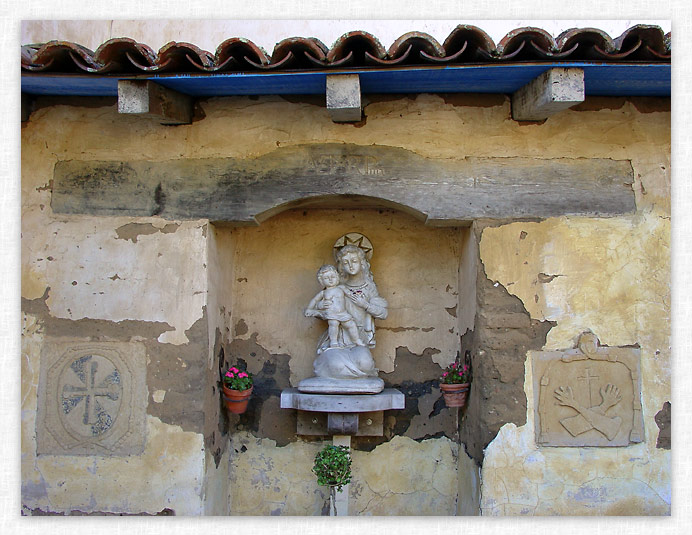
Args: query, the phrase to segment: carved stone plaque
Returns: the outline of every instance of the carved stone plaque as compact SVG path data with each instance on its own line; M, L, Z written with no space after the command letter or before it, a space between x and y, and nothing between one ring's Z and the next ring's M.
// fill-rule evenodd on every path
M39 405L37 429L37 454L79 455L127 455L141 453L145 440L145 422L147 395L145 379L146 373L146 353L143 345L136 343L110 342L78 343L49 342L44 344L39 392Z
M564 351L532 352L533 363L537 445L544 446L623 446L643 441L643 424L641 406L640 349L631 347L601 347L596 336L587 332L580 336L577 348Z

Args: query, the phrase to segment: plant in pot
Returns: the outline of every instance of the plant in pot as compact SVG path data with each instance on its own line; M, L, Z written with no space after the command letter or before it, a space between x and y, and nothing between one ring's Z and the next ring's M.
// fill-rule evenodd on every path
M465 405L470 387L471 379L471 370L468 363L461 365L458 359L445 369L440 379L440 386L445 402L448 407L462 407Z
M223 398L229 412L236 414L241 414L245 412L253 387L253 378L251 373L241 370L232 365L223 376Z
M334 516L337 516L336 503L336 491L342 492L343 487L351 481L351 459L349 448L345 446L339 446L329 445L324 447L321 451L317 453L312 471L316 474L318 481L318 485L329 486L330 503L334 512Z

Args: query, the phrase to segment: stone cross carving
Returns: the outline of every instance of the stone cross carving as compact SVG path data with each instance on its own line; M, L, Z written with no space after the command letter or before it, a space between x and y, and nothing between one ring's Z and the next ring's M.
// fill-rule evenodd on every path
M119 401L122 388L120 384L120 373L110 360L98 355L86 355L75 360L62 372L71 376L63 380L70 381L62 386L62 411L64 416L68 415L81 404L83 409L82 423L86 428L86 432L94 436L100 435L108 430L116 417L120 407L111 403L111 407L99 402L99 398L106 398L112 402ZM78 379L78 384L70 384L74 378ZM104 368L109 372L104 374ZM67 371L71 370L72 374Z
M298 388L301 392L322 393L377 393L383 390L384 382L379 377L370 349L375 347L375 319L386 319L388 311L387 301L379 295L370 267L369 261L373 253L373 247L367 237L357 233L349 233L339 238L334 245L334 256L337 266L325 265L318 271L318 281L324 288L312 299L305 311L305 315L327 321L328 328L319 340L316 351L317 357L313 365L315 376L300 382Z
M598 338L592 333L584 332L579 337L577 348L564 351L542 352L532 352L534 375L537 443L542 446L623 446L643 440L643 424L641 412L640 353L639 348L600 346Z
M143 344L134 342L90 342L55 340L47 339L42 352L37 431L37 454L78 455L129 455L142 453L145 443L145 424L147 400L146 373L146 353Z

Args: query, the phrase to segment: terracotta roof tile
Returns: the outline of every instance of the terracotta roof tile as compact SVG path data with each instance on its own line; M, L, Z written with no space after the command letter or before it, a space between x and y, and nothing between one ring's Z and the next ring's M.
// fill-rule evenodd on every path
M156 53L146 45L127 38L117 38L106 41L94 52L78 44L64 41L51 41L44 44L23 46L21 52L21 70L28 72L116 74L203 73L228 73L232 72L318 70L337 68L351 68L448 65L489 64L514 62L567 61L643 62L668 63L671 58L671 38L657 26L639 25L630 28L615 40L601 30L593 28L569 29L555 38L543 29L531 27L518 28L510 32L496 45L486 32L474 26L459 24L441 44L428 34L420 32L410 32L399 37L387 50L376 37L364 31L354 31L343 34L330 49L316 38L292 37L279 42L270 55L247 39L236 37L227 39L220 44L214 53L207 52L190 43L169 42Z

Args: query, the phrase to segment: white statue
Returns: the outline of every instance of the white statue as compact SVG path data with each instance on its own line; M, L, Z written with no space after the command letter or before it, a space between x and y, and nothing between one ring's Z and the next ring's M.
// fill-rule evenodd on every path
M298 386L299 390L309 392L380 392L384 384L379 377L370 349L375 347L375 319L385 319L387 315L387 301L380 297L371 273L368 258L372 253L370 242L363 235L352 233L339 238L335 245L336 273L333 266L323 266L318 273L318 280L325 288L313 298L305 311L305 316L312 316L328 320L328 329L319 340L314 368L317 377L302 381ZM347 381L359 378L360 382Z
M328 321L328 327L329 347L346 347L350 345L364 345L359 336L358 329L352 315L347 312L345 306L346 296L343 288L339 286L340 279L337 269L331 265L324 265L318 270L317 278L324 288L313 298L305 311L305 317L314 316ZM339 332L340 325L346 331L340 339Z

